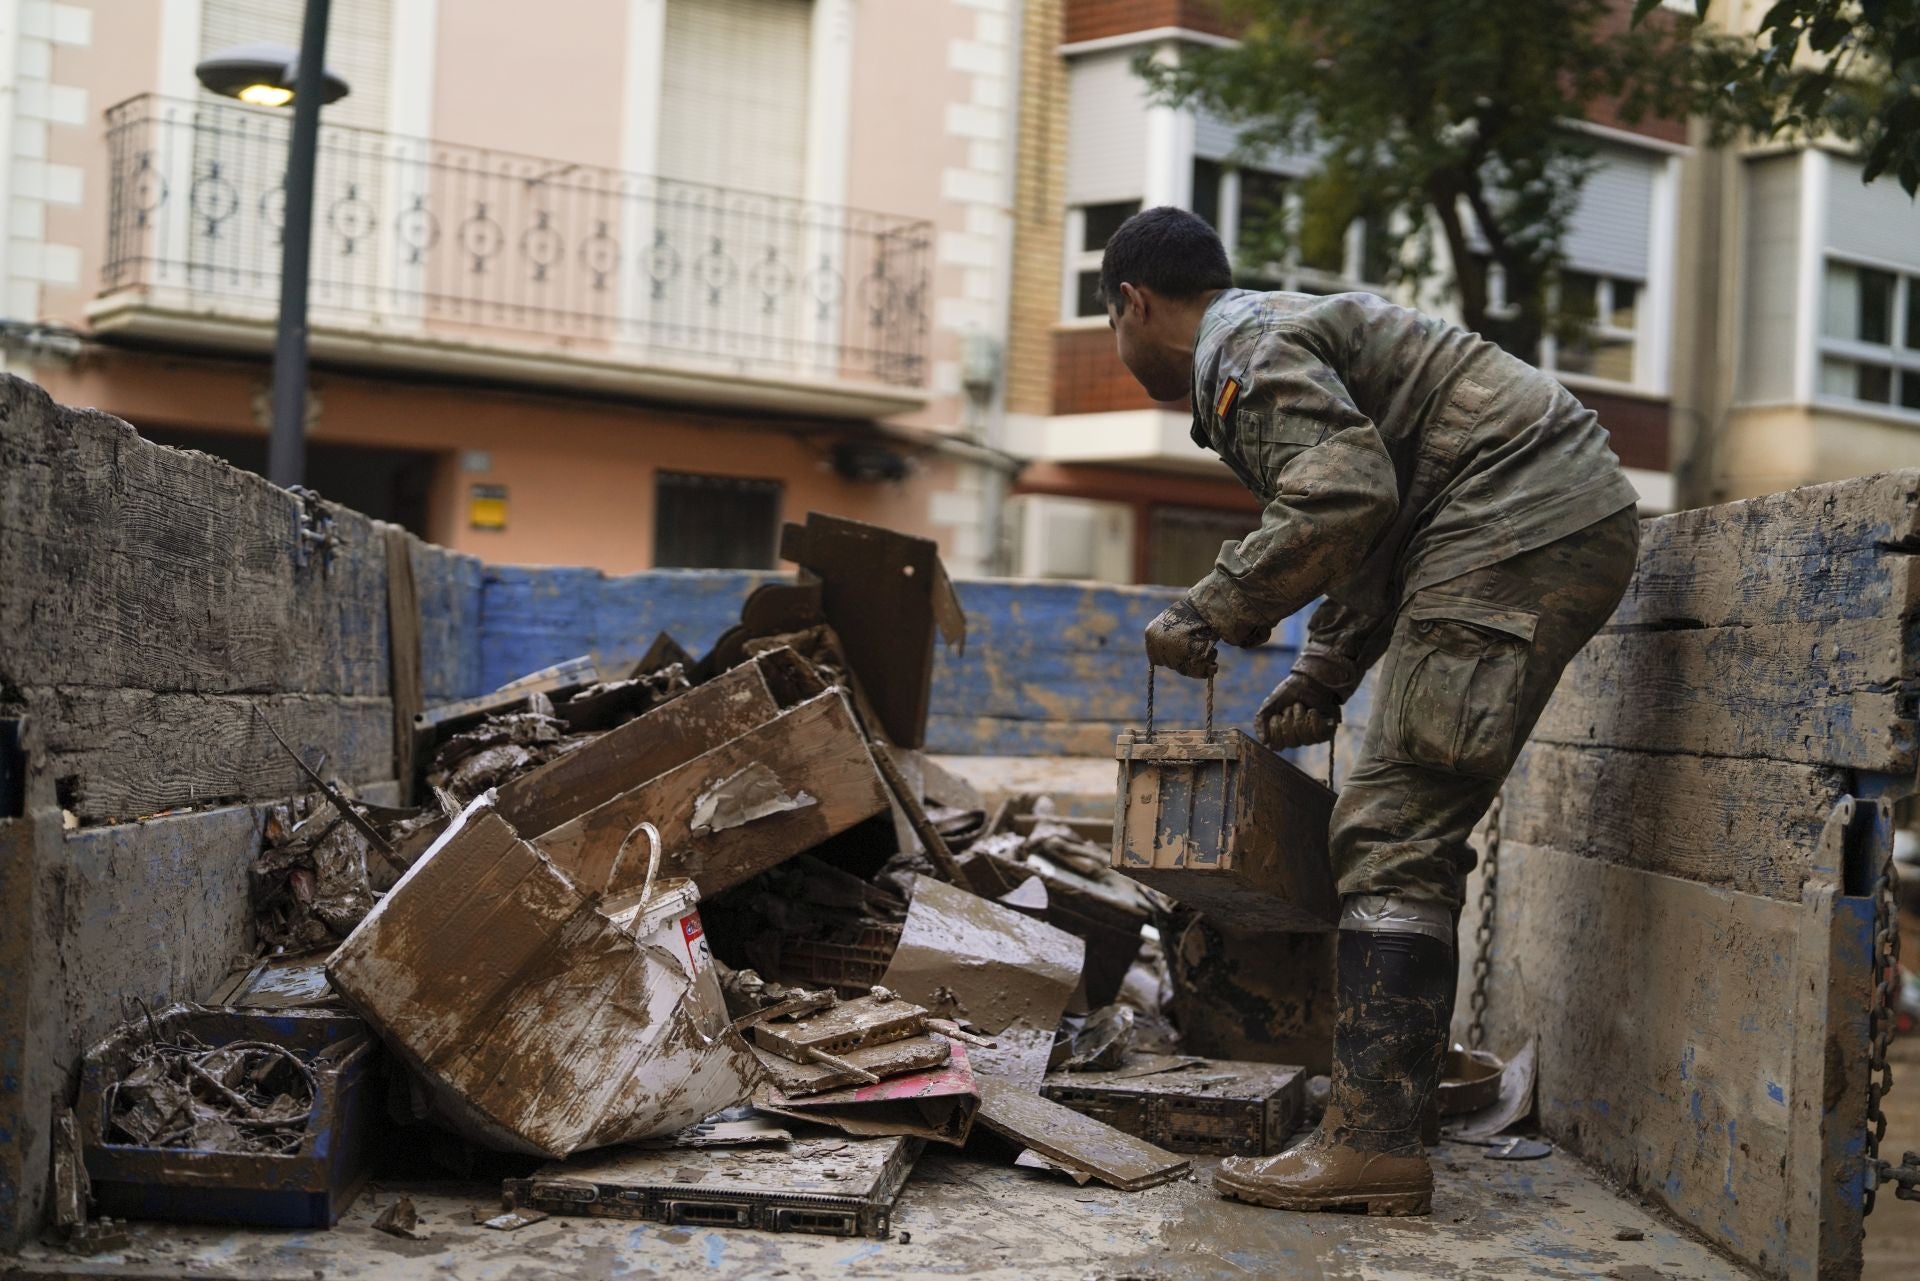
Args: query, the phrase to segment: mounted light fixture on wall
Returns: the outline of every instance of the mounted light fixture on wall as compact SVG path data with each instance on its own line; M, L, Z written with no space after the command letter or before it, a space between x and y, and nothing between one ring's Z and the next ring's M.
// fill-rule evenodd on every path
M873 441L857 440L844 440L835 443L831 450L831 460L835 473L847 480L857 482L896 482L904 479L910 470L907 460L896 450Z

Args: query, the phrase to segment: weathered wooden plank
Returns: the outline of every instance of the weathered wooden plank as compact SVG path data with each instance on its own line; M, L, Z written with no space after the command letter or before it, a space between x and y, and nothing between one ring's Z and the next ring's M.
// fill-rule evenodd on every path
M35 764L54 778L60 803L89 824L127 820L169 809L239 799L270 799L307 791L310 786L259 719L263 711L282 736L327 776L363 785L392 777L392 708L387 698L292 695L216 695L138 690L46 689L29 687L23 694L39 728L43 754Z
M524 836L537 837L773 718L779 710L756 663L746 663L609 732L586 747L567 754L500 787L495 809Z
M1911 614L1920 599L1916 589L1920 547L1920 471L1909 470L1802 488L1720 506L1690 510L1644 523L1638 572L1612 622L1617 626L1727 626L1780 621L1808 622L1870 618L1890 621Z
M298 499L218 460L141 441L129 426L104 414L55 406L42 390L15 378L0 379L0 583L0 633L9 636L5 674L13 683L227 693L294 691L348 695L383 695L387 688L384 546L367 518L329 504L337 547L299 562Z
M1915 718L1916 666L1899 619L1856 619L1813 625L1784 621L1702 630L1602 631L1570 665L1533 735L1535 740L1706 755L1748 756L1888 772L1913 772L1920 727Z
M718 893L889 808L888 795L844 697L835 691L817 697L539 837L534 843L583 886L616 894L640 889L647 861L644 837L609 884L620 843L643 820L655 823L663 843L662 874L694 878L705 897ZM785 796L809 795L813 802L718 831L695 833L690 824L700 795L757 764L771 770Z
M1794 996L1802 905L1601 863L1544 847L1504 843L1493 942L1489 1035L1492 1047L1510 1053L1531 1036L1539 1036L1538 1112L1549 1133L1637 1192L1653 1196L1716 1243L1770 1274L1780 1274L1788 1249L1790 1116L1795 1105L1795 1053L1824 1053L1820 1030L1799 1027Z
M1794 902L1810 875L1836 876L1839 869L1823 866L1818 843L1825 815L1845 791L1844 770L1766 760L1651 753L1535 742L1523 752L1506 786L1502 836L1525 845L1551 845L1565 853Z

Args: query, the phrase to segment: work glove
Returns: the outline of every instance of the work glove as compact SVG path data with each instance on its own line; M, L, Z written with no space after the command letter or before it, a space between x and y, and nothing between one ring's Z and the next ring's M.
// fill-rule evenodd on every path
M1306 673L1296 669L1272 691L1258 710L1256 724L1262 741L1276 751L1332 741L1340 721L1341 699L1337 693Z
M1216 648L1217 634L1188 599L1182 599L1166 609L1150 623L1145 632L1145 648L1151 663L1194 679L1211 678L1217 671Z

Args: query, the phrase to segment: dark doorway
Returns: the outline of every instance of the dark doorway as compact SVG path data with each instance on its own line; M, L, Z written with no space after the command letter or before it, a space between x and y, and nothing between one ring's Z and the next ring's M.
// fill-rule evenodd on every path
M420 537L428 538L428 504L438 454L426 451L339 444L309 440L307 447L306 485L323 496L373 518L397 524ZM138 429L144 438L176 448L196 450L218 457L238 467L264 476L267 465L266 437L187 429L143 426Z

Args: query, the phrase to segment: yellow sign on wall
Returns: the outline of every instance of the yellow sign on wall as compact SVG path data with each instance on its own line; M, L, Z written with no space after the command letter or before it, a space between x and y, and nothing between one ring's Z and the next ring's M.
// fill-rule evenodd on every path
M507 487L503 485L488 485L477 484L470 486L469 509L469 527L476 530L504 530L507 525Z

